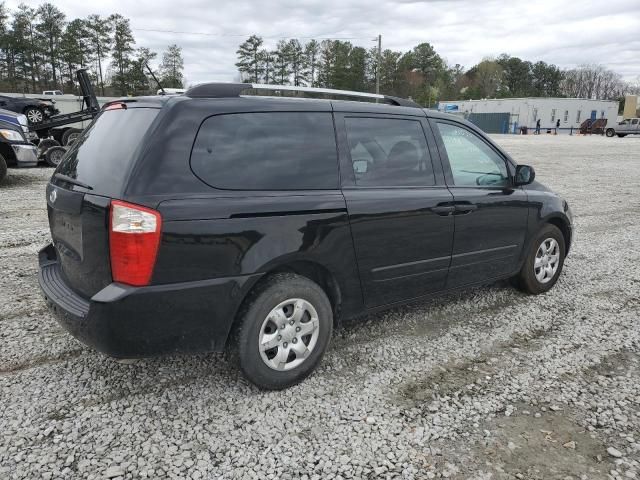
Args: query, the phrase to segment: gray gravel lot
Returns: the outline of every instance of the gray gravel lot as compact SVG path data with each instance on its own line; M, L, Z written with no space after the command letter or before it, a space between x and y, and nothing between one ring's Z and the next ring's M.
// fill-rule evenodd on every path
M495 138L520 162L535 165L539 179L566 197L574 211L578 228L577 239L558 285L545 296L525 296L504 283L442 297L351 322L338 330L319 370L303 384L281 392L262 393L245 382L223 355L180 356L122 364L87 349L62 331L45 307L37 285L36 251L49 240L44 191L51 169L12 170L0 190L0 479L65 478L308 478L596 479L607 478L640 478L640 194L640 138L504 136Z

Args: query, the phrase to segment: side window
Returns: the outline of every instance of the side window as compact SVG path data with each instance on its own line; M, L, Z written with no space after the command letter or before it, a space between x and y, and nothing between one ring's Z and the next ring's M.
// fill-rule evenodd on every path
M349 118L344 119L355 176L356 185L363 186L431 186L436 184L433 169L421 123L414 120L378 118Z
M437 122L438 128L444 144L452 171L455 186L504 186L509 184L509 179L507 167L505 161L479 137L467 129L450 124Z
M191 166L195 174L206 183L216 188L244 190L281 190L336 189L339 183L335 137L332 116L329 112L271 112L218 115L208 118L202 125L197 135L191 157Z
M633 119L631 122L632 125L637 125L638 123L638 119Z

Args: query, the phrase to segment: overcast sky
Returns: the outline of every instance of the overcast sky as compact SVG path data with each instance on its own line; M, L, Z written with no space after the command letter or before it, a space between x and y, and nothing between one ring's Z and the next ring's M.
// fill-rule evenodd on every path
M175 43L182 47L185 60L185 75L189 83L208 81L231 81L237 78L235 51L240 43L252 33L262 36L267 46L273 47L278 39L296 37L303 41L309 38L342 38L367 48L374 46L373 37L382 34L383 49L406 50L421 42L430 42L450 64L459 63L468 69L484 57L506 53L532 61L543 60L566 68L585 63L600 63L620 73L628 80L636 80L640 75L640 0L575 1L561 2L550 0L505 1L481 0L435 0L422 2L405 0L271 0L263 1L179 0L102 0L98 1L52 0L70 19L95 13L106 15L117 12L129 18L138 46L146 46L160 53L168 44ZM11 0L5 3L12 9L20 2ZM26 0L27 4L35 7L43 2Z

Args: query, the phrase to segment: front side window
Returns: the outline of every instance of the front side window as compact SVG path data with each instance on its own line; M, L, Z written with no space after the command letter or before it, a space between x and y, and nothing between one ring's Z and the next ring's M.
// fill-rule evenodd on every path
M338 188L339 179L335 138L332 116L330 112L268 112L219 115L208 118L201 126L192 151L191 166L195 174L206 183L215 188L241 190L295 190L334 189Z
M378 118L350 118L345 118L345 123L356 185L361 186L435 186L435 179L433 169L421 123L414 120Z
M637 125L638 123L638 119L633 119L631 122L632 125Z
M439 122L437 125L444 144L451 169L455 186L509 186L509 179L507 167L504 159L500 156L486 143L474 133L467 129L450 124Z

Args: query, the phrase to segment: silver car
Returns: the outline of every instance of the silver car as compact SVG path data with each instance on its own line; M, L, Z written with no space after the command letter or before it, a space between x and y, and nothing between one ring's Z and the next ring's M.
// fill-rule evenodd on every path
M610 127L606 129L606 137L613 137L615 134L619 137L623 137L627 135L640 134L640 118L630 118L624 120L616 125L615 127Z

